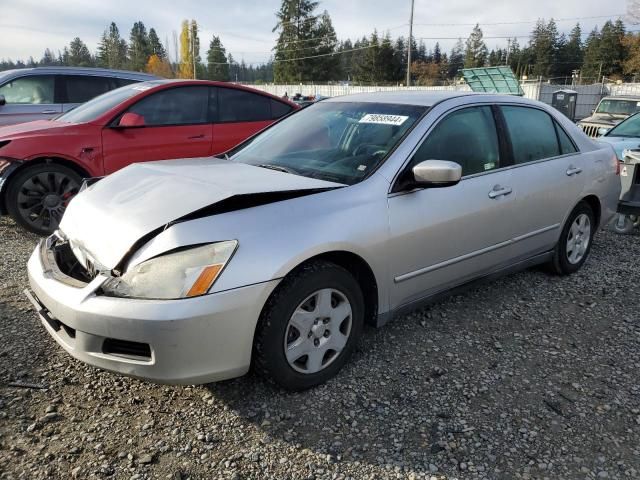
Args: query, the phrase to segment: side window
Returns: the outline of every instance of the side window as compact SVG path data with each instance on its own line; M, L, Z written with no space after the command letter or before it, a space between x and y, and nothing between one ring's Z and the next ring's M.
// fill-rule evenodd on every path
M578 152L575 146L569 137L566 133L558 124L554 122L558 136L558 140L560 145L560 150L563 155Z
M115 88L117 88L139 82L139 80L126 79L122 78L112 78L115 82L116 86Z
M83 103L97 96L112 90L116 85L113 79L104 77L72 75L71 77L66 75L61 77L64 83L64 88L66 103Z
M0 86L0 95L4 95L7 104L54 104L55 78L53 75L36 75L34 76L26 76L14 79Z
M438 124L419 148L414 157L414 162L429 160L446 160L455 162L461 165L463 176L477 173L498 168L500 164L498 136L491 107L487 106L480 106L461 109L450 114Z
M131 107L128 111L143 116L147 126L155 126L178 125L199 124L208 122L208 87L191 86L189 87L180 87L164 90L146 97Z
M278 101L274 99L271 99L271 111L273 119L277 119L291 112L292 108L291 106L282 102Z
M533 108L513 106L501 106L513 150L514 164L521 164L541 159L554 157L560 155L560 151L555 129L554 122L549 114L540 110Z
M218 120L221 122L245 122L271 120L272 119L270 98L260 95L238 89L228 88L220 88L218 92Z

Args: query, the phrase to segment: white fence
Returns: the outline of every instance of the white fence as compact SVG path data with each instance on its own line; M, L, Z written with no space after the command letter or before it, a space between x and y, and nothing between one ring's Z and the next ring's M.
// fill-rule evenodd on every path
M640 96L640 83L610 84L600 84L571 86L550 84L538 82L523 82L521 86L525 97L551 104L553 92L563 89L571 89L578 93L576 109L576 120L589 116L602 97L608 95L618 96L623 95L635 95ZM435 86L431 87L419 86L405 87L400 85L396 86L368 86L346 85L314 85L292 84L284 85L268 84L266 85L250 85L254 88L259 89L278 96L283 96L287 94L290 98L297 93L307 96L312 95L319 95L328 97L358 93L368 93L382 91L412 90L419 91L470 91L468 85Z

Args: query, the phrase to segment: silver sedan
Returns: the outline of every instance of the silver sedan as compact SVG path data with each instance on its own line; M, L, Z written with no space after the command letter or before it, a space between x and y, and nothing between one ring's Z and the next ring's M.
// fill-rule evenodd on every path
M31 291L26 291L48 332L72 356L98 367L163 383L204 383L243 375L253 365L256 371L286 388L299 390L318 385L336 374L349 358L366 323L381 326L399 312L419 307L444 293L543 262L556 274L569 275L582 267L589 254L595 232L613 216L620 192L619 163L610 146L594 143L575 125L546 105L516 97L444 92L396 92L347 96L323 100L275 124L222 157L133 164L87 187L71 201L59 230L36 248L28 264Z

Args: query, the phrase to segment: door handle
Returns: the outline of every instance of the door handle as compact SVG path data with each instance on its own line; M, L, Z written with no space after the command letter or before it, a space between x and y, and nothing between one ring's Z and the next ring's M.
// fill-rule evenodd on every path
M499 185L496 185L488 194L489 198L494 199L495 199L499 197L508 195L512 193L512 189L509 187L503 187Z
M576 175L582 172L582 169L577 167L575 167L572 165L571 164L566 172L567 177L568 176L571 176Z
M46 109L48 110L44 110L40 113L45 114L53 114L58 113L58 111L54 109Z
M200 139L205 137L205 135L203 134L198 134L200 135L189 136L188 139Z

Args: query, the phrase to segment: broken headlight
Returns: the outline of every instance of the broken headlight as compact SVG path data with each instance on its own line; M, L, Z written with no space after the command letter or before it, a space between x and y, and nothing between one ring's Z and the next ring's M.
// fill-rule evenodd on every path
M193 297L206 294L219 276L236 249L238 244L237 240L231 240L181 250L156 257L141 263L126 271L122 276L111 278L102 285L102 289L105 294L111 296L150 299L175 299Z

